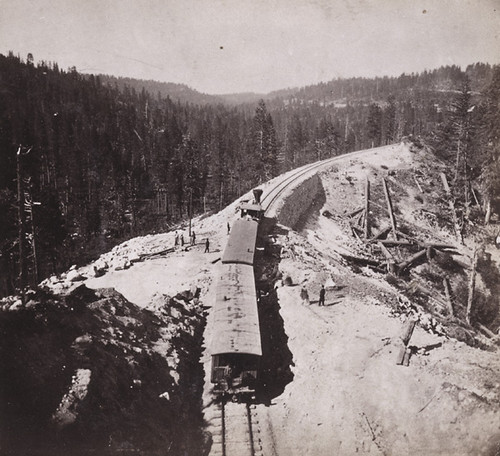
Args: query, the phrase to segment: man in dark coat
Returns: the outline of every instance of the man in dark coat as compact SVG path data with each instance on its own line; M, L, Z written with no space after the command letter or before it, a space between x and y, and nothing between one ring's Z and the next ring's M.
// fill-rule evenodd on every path
M205 244L205 253L208 253L209 251L209 247L210 245L209 240L207 237Z
M319 296L319 306L324 306L325 304L325 289L324 285L322 285Z

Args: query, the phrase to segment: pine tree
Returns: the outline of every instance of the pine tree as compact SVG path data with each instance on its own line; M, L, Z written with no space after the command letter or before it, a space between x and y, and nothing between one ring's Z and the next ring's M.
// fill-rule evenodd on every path
M371 147L376 147L380 146L381 142L382 128L382 110L378 104L371 104L369 108L368 118L367 123L367 137L370 142Z
M252 143L251 147L255 157L260 163L256 168L258 181L261 182L269 179L276 175L277 171L277 160L278 150L275 130L271 115L267 111L264 100L260 100L256 109L253 120Z

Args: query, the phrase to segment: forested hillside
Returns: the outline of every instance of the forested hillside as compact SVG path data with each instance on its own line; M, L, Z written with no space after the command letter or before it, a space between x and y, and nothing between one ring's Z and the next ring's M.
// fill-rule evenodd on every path
M500 68L478 64L461 71L458 67L447 67L429 73L391 78L339 80L302 89L271 94L259 102L236 105L211 104L209 97L177 85L164 85L162 92L155 83L128 81L89 75L83 76L74 69L63 71L56 64L36 63L30 54L25 61L11 54L0 58L0 209L2 216L0 239L0 293L12 293L19 284L19 258L27 257L21 266L23 281L32 283L75 262L85 262L124 238L169 227L192 214L219 209L253 186L283 171L308 162L359 149L395 142L410 136L433 146L437 157L449 163L450 176L465 230L472 197L480 199L486 210L498 191Z

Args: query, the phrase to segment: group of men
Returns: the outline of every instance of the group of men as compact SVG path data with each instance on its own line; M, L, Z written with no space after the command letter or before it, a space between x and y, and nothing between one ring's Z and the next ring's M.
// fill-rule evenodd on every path
M184 236L184 235L185 234L176 232L175 234L174 243L175 247L179 246L183 247L185 243ZM190 236L190 245L192 246L196 245L196 235L194 230L192 230ZM206 238L205 245L205 253L209 253L210 249L210 243L208 238Z
M310 305L311 303L309 299L309 295L307 289L303 286L301 289L300 296L304 304ZM318 305L321 306L325 306L325 297L326 291L324 285L322 285L319 294L319 298Z

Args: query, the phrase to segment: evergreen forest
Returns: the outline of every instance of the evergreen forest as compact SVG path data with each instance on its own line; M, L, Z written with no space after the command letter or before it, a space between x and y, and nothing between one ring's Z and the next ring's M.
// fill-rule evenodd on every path
M137 235L167 230L195 215L217 211L255 186L286 170L335 155L407 140L429 148L439 160L446 163L457 206L465 220L475 216L470 212L471 194L483 205L482 222L488 223L491 214L498 213L500 182L500 67L479 63L464 68L453 66L397 77L340 79L299 89L288 89L264 95L249 94L213 97L179 85L79 73L74 67L62 71L55 62L35 62L31 53L24 59L11 53L0 60L0 295L10 294L22 285L33 285L43 278L92 259L119 242Z

